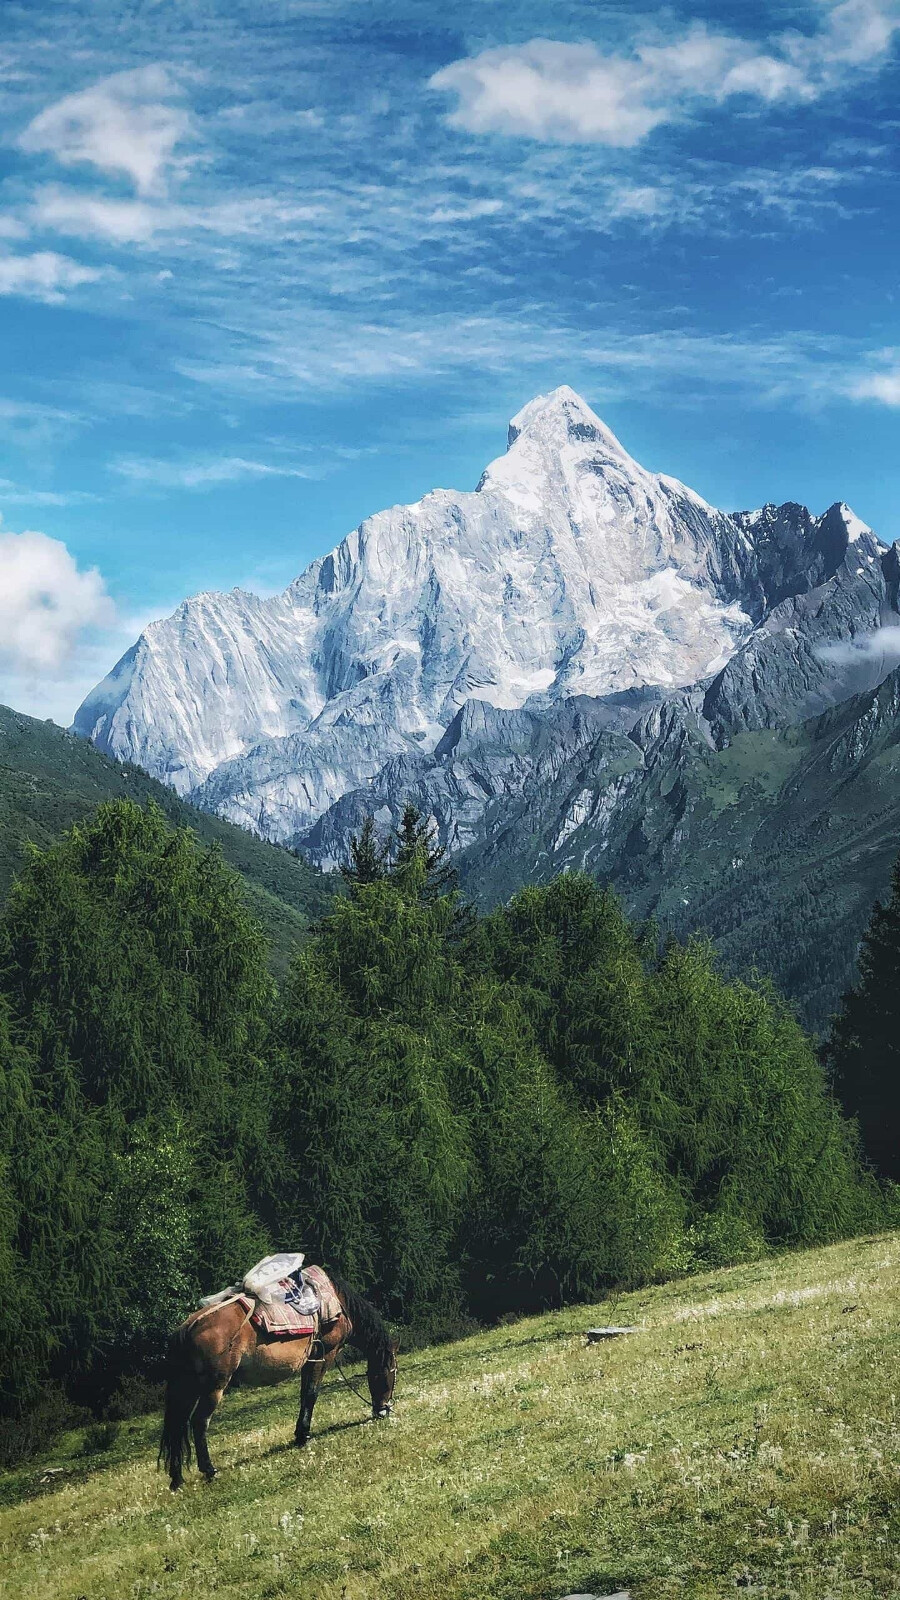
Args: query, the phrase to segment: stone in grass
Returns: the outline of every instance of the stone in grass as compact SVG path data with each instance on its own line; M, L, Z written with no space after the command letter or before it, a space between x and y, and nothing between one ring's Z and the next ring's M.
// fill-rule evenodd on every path
M589 1343L597 1342L638 1332L639 1328L635 1326L605 1326L586 1329L586 1336Z

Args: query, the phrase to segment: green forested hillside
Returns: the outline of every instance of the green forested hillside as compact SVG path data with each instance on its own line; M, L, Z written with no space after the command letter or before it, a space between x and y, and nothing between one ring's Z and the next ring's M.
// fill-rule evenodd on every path
M302 1248L371 1293L385 1313L422 1334L595 1295L602 1290L854 1233L895 1219L894 1195L861 1167L855 1129L842 1118L813 1047L774 994L720 978L708 946L659 944L629 923L614 893L575 873L521 893L487 918L461 905L426 826L411 810L390 859L359 847L347 888L299 948L280 989L266 969L266 941L244 902L241 880L187 829L172 830L160 808L116 799L43 851L31 851L0 912L0 1454L15 1454L49 1394L63 1418L71 1404L118 1405L117 1383L157 1369L166 1333L204 1292L232 1281L270 1248Z
M272 964L278 974L285 969L292 947L302 938L310 921L325 912L334 892L332 884L305 862L216 817L187 806L174 793L133 766L120 764L100 754L91 744L66 732L52 722L41 722L0 705L0 903L4 899L14 875L20 870L26 842L46 847L105 800L127 798L142 804L153 799L174 826L188 826L205 845L218 844L227 863L242 875L247 901L270 940Z

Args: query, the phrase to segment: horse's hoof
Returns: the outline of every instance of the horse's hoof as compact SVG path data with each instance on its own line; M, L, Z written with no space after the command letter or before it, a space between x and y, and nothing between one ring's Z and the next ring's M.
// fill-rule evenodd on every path
M217 1477L217 1469L213 1468L208 1469L210 1470L204 1471L203 1476L207 1482L211 1482Z
M308 1436L295 1436L294 1441L294 1446L297 1448L303 1448L308 1442Z
M174 1479L170 1481L169 1489L173 1493L177 1492L183 1487L183 1479L174 1480Z

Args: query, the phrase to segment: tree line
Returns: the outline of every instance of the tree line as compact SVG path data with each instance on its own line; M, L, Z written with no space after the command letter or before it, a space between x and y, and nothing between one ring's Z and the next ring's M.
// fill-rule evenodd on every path
M588 1298L627 1285L885 1225L894 1217L893 1191L864 1162L856 1125L844 1117L828 1083L853 1077L846 1064L860 1047L852 1006L827 1067L772 989L722 980L708 944L660 942L656 929L631 925L615 895L586 876L565 875L482 917L464 903L428 825L411 806L395 839L381 841L371 820L352 844L343 893L298 951L280 990L269 976L265 938L245 906L239 879L188 831L171 829L159 808L114 800L47 851L32 849L0 915L0 1414L13 1428L46 1411L49 1396L109 1412L158 1361L167 1333L204 1293L233 1280L270 1249L298 1248L338 1269L401 1323L433 1338L477 1320ZM900 962L900 911L887 931Z

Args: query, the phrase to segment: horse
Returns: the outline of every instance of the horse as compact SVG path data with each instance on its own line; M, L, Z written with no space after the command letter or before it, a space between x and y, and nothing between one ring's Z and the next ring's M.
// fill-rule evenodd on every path
M329 1275L342 1310L336 1319L313 1334L286 1339L270 1336L254 1327L244 1304L238 1299L192 1313L171 1337L167 1353L165 1407L157 1463L167 1468L173 1492L182 1487L184 1466L191 1463L191 1436L199 1470L209 1482L217 1475L207 1445L209 1422L236 1373L249 1386L276 1384L301 1374L301 1402L293 1442L300 1448L309 1440L313 1411L324 1374L332 1367L340 1350L350 1339L365 1354L373 1421L391 1416L399 1345L376 1309L338 1276Z

